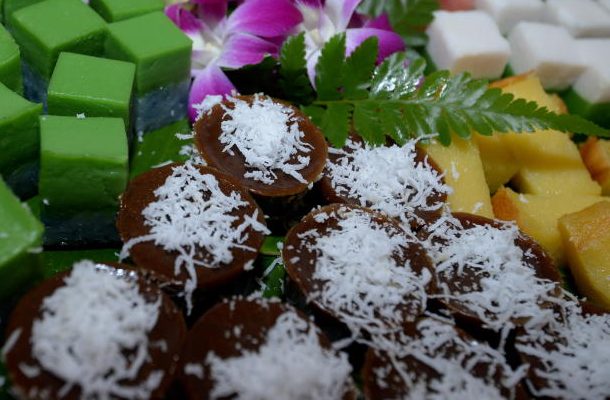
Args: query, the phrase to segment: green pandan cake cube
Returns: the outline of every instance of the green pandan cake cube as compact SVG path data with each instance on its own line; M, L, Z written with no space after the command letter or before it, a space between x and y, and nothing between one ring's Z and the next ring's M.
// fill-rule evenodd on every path
M126 186L128 167L128 157L127 140L123 120L118 118L84 118L57 116L42 116L41 121L41 153L40 194L43 201L43 208L71 212L75 210L86 210L117 206L119 196Z
M11 191L5 183L0 179L0 219L1 223L0 228L0 299L6 298L17 292L40 274L40 254L42 250L42 244L43 226L19 200Z
M45 0L0 0L0 8L2 9L3 19L6 26L10 26L10 16L16 11L22 8L44 1Z
M41 201L41 216L46 227L45 244L50 246L63 245L99 245L113 243L118 239L115 227L115 217L118 207L119 197L126 187L128 172L128 143L123 120L119 118L83 118L60 116L41 116L41 160L39 190Z
M164 3L163 0L91 0L89 4L95 10L108 22L115 22L135 17L141 15L157 11L162 11L164 7Z
M48 110L50 115L76 116L83 113L86 117L116 117L123 118L125 125L129 127L130 115L130 104L135 71L135 65L131 63L94 57L71 53L62 53L59 58L50 82L48 92Z
M106 43L106 53L107 57L136 63L136 94L141 95L169 84L180 82L189 77L192 41L182 32L161 12L155 12L109 25L109 33Z
M29 102L0 83L0 174L22 199L35 193L38 157L39 153L39 116L42 111L42 105Z
M22 84L22 80L20 60L20 53L19 48L12 37L5 28L0 25L0 82L7 86L10 89L19 93L23 91Z
M106 33L106 23L98 14L80 0L45 0L45 1L23 8L13 13L10 19L14 37L21 48L24 60L33 70L48 80L51 75L60 52L65 51L91 55L102 55L104 40Z

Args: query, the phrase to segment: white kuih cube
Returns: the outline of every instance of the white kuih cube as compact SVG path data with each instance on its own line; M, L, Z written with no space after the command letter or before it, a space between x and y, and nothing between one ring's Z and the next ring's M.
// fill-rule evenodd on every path
M494 21L489 15L482 11L474 11L452 12L440 11L436 12L434 20L427 29L429 39L426 50L432 61L438 69L449 69L452 73L469 72L476 78L494 79L501 76L505 68L510 52L510 47L507 41L503 38Z
M521 21L540 21L543 17L545 8L543 0L476 0L475 7L489 14L496 22L502 34L508 34L517 23Z
M587 69L576 81L573 88L583 99L590 103L595 104L606 103L610 102L610 39L582 39L577 41L578 48L583 60L587 65Z
M575 37L610 37L610 13L604 7L594 0L547 0L546 4L545 17L546 21L563 26Z
M511 49L511 54L509 64L514 74L520 74L534 70L539 77L545 89L560 90L569 88L584 70L586 66L579 53L576 41L565 28L547 24L532 22L520 22L511 32L508 38Z

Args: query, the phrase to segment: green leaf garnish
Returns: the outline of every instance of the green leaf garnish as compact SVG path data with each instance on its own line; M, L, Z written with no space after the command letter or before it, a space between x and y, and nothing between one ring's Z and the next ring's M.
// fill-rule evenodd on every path
M437 139L445 145L450 145L452 134L468 139L474 131L486 136L496 132L532 132L539 129L550 129L606 137L610 137L608 131L581 117L567 114L559 115L538 106L535 102L518 99L496 88L489 88L487 80L474 79L467 73L452 75L447 71L438 71L424 77L425 63L423 59L410 60L405 53L394 54L375 69L374 65L377 54L377 42L371 39L364 42L349 57L345 58L345 36L337 35L331 39L323 49L317 67L316 85L318 90L318 97L311 105L302 108L323 131L330 142L335 146L343 146L352 126L366 142L373 144L384 144L387 135L400 145L413 138L437 135Z
M424 31L425 27L434 19L433 12L439 9L440 5L438 0L364 0L359 8L360 11L370 16L377 17L385 12L389 19L390 23L395 31L402 36L406 44L413 47L424 46L427 42L427 36Z
M280 51L279 59L280 65L280 75L279 84L285 98L288 100L303 104L309 103L314 98L314 92L307 75L306 62L306 50L304 32L298 35L289 37L284 43Z

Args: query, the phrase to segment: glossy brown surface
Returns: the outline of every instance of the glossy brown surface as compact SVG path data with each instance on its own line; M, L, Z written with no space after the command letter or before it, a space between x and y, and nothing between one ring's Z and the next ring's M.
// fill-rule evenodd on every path
M184 346L180 371L178 379L188 399L192 400L209 399L214 383L211 377L210 369L207 364L203 365L203 378L184 373L184 366L188 364L202 364L208 353L212 352L222 359L238 357L245 351L256 351L265 341L268 331L274 326L277 319L290 308L278 302L251 301L238 299L218 304L203 315L190 331ZM322 347L329 349L331 344L323 334L319 332L318 336ZM350 382L346 382L346 400L354 397ZM234 327L239 327L239 334L235 335ZM302 318L309 321L305 315L297 312Z
M146 225L142 212L150 203L156 200L154 191L165 183L166 179L172 174L172 168L177 164L172 164L159 168L153 169L133 179L121 199L121 205L117 221L117 225L121 238L125 242L132 239L149 234L150 228ZM198 288L214 288L230 282L239 276L244 270L244 266L255 259L258 251L264 240L264 235L260 232L249 228L246 232L249 236L243 244L254 250L239 248L233 248L233 263L216 268L196 267ZM133 246L130 250L130 254L135 263L142 268L149 269L168 278L184 282L190 278L183 267L176 276L174 270L175 263L178 253L165 251L160 245L155 245L151 240ZM236 227L243 223L246 215L251 215L258 209L258 221L264 225L263 213L258 207L246 189L239 186L229 177L212 168L206 167L198 167L203 174L211 174L215 176L223 193L238 192L243 200L249 202L247 206L240 208L237 213L238 218L234 223ZM204 261L210 257L205 249L197 249L197 254L201 255L198 259Z
M534 269L538 277L557 283L557 290L556 294L560 296L560 288L561 278L551 258L536 241L521 232L520 235L514 243L523 250L524 255L523 260L524 264ZM445 284L451 293L461 293L467 291L472 291L474 287L480 288L480 279L481 275L476 274L469 269L464 269L458 279L452 279L444 273L437 276L440 285ZM469 309L467 305L455 299L442 299L441 302L447 307L465 324L480 327L482 323L476 313ZM469 229L479 225L488 225L497 228L501 228L504 223L480 216L466 213L454 213L453 216L458 219L464 228ZM514 319L512 322L517 326L523 325L527 320ZM551 308L552 304L544 304L540 307L546 307Z
M377 352L370 348L367 353L364 366L362 370L364 396L368 400L408 398L411 389L406 381L401 378L400 374L393 365L390 358L387 354ZM514 389L514 397L511 396L511 387L502 386L501 382L502 378L508 372L500 365L494 365L487 362L475 362L472 368L475 377L484 378L489 370L493 379L486 382L497 387L502 395L506 398L527 399L523 386L519 383ZM407 372L413 375L415 381L422 381L427 383L440 377L437 371L427 364L412 356L400 357L397 361L404 364ZM469 353L454 342L447 345L441 346L438 352L427 356L434 357L439 356L445 358L454 359L460 356L467 360L472 360L475 353ZM456 337L472 346L486 346L469 336L466 332L454 327ZM415 340L421 337L415 324L408 324L405 329L408 338ZM389 371L386 380L387 386L379 384L375 371L387 370Z
M64 285L64 279L70 272L66 272L52 277L30 291L22 298L12 313L7 331L8 335L20 328L21 332L15 344L6 355L6 367L14 389L19 393L25 394L39 392L37 396L24 396L24 398L39 399L80 399L80 388L73 388L64 397L59 397L58 393L66 383L49 371L44 370L33 355L30 341L33 323L40 315L40 308L44 299ZM171 384L177 368L178 356L186 337L186 324L181 313L167 295L163 294L156 283L157 279L146 272L119 265L96 264L97 268L104 270L128 280L136 280L141 294L147 302L155 302L161 297L158 321L149 334L148 358L140 370L136 378L125 382L127 384L142 383L144 378L148 377L152 371L161 370L165 372L158 388L151 393L151 399L162 399ZM37 377L29 377L21 370L20 365L39 368L41 372ZM165 342L166 346L158 346L161 341ZM43 391L49 396L42 396ZM83 314L89 310L82 310Z
M339 193L333 186L331 172L325 167L323 175L318 184L318 185L323 196L328 203L337 203L357 205L363 205L360 200L355 197L345 193ZM430 156L428 156L425 150L417 145L415 160L417 164L422 163L426 163L442 177L443 172ZM414 214L426 223L430 223L436 220L444 212L441 206L438 210L416 210ZM349 154L346 156L329 151L328 159L330 163L337 163L339 159L347 157L350 163L353 158L349 156L353 151L350 147L344 146L342 150ZM435 192L435 194L427 199L426 204L430 206L440 203L445 203L448 195L444 193ZM361 144L362 140L354 134L349 137L355 142ZM374 204L368 203L363 206L374 208ZM405 212L406 219L411 220L407 213ZM444 182L443 177L440 181Z
M299 172L307 182L301 183L289 175L279 170L273 170L278 179L271 185L252 179L243 177L248 170L245 164L245 158L237 149L233 155L223 150L225 146L220 142L221 128L222 121L230 118L219 104L214 106L211 111L196 122L194 127L195 135L194 139L198 149L205 161L210 165L233 177L242 185L257 195L268 197L283 197L298 194L307 190L309 184L314 182L320 177L327 159L327 144L321 132L310 120L306 115L296 108L278 100L273 100L292 109L294 115L299 118L298 126L304 134L303 141L313 147L309 153L300 152L292 156L291 161L296 162L298 156L310 156L310 163ZM237 96L237 98L251 103L255 96ZM235 106L230 100L224 100L223 105L231 109Z
M384 215L359 206L335 204L318 209L309 214L297 225L290 230L286 238L282 254L287 273L291 281L295 283L301 293L307 298L318 308L327 314L339 320L341 315L335 310L331 310L311 295L323 286L325 282L313 277L316 266L316 254L309 248L314 242L311 236L303 237L303 233L314 230L321 235L329 234L332 230L336 230L342 214L352 211L367 213L375 223L385 228L387 232L398 235L404 235L408 239L407 235L396 221ZM432 271L432 264L424 249L418 243L408 242L407 246L399 246L393 256L398 266L409 263L414 272L419 274L425 269ZM422 313L426 306L415 296L406 295L399 309L405 321L412 321ZM317 222L315 216L321 213L325 213L331 216L322 222Z

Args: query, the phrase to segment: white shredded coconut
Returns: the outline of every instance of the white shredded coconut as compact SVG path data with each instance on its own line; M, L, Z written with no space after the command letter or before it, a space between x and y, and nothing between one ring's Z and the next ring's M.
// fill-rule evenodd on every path
M238 357L222 359L213 353L209 353L205 361L209 366L214 384L211 394L212 399L230 397L239 400L291 399L300 400L341 400L349 383L352 369L345 353L336 353L321 346L315 326L297 315L294 311L287 311L278 318L275 324L268 332L265 342L255 351L246 351Z
M536 276L536 270L525 261L528 257L514 241L521 235L516 225L507 223L501 228L496 228L489 225L477 225L468 229L463 229L459 221L450 218L435 227L436 234L443 238L442 242L428 246L429 253L436 265L436 271L442 293L437 296L448 301L457 301L478 317L487 328L506 334L514 327L514 320L524 320L526 328L544 325L554 319L553 311L542 306L542 302L557 303L562 301L556 295L558 288L556 283ZM449 288L448 282L453 282L454 288Z
M550 334L543 335L538 332L530 332L523 338L518 339L516 347L520 352L536 358L540 361L541 365L535 369L535 374L545 380L543 387L537 388L530 386L535 396L563 399L607 399L610 392L610 371L608 367L610 363L610 314L586 316L576 306L567 316L565 324L554 324L550 330Z
M395 257L409 245L406 233L401 230L389 228L374 221L369 213L361 210L343 210L341 215L338 222L338 227L321 236L315 230L305 235L314 235L315 241L310 247L316 254L316 262L313 278L324 282L318 290L310 294L310 300L316 300L329 309L335 311L354 334L362 330L369 332L385 331L389 328L395 328L404 324L404 315L399 311L399 307L406 306L417 315L426 307L426 287L431 279L431 275L426 268L419 274L414 272L408 262L398 265Z
M58 394L61 398L74 387L80 388L83 398L95 398L104 399L115 397L147 399L158 386L163 376L163 371L154 370L138 385L125 382L135 378L148 358L148 334L156 325L159 313L160 300L150 304L143 298L136 283L99 269L90 261L82 261L75 264L71 274L65 278L65 284L44 300L40 310L40 318L34 321L31 336L32 354L42 368L63 380L65 384Z
M223 99L223 95L207 95L202 102L193 105L192 107L196 110L197 114L196 120L199 120L203 115L207 113L216 105L221 103Z
M245 157L245 165L248 169L244 176L250 179L256 180L268 185L273 184L277 178L276 171L281 171L302 183L308 183L299 172L310 163L310 157L302 154L311 152L312 146L303 142L304 134L300 129L298 124L299 120L294 114L292 109L276 102L270 98L256 94L251 104L236 97L227 97L234 105L233 109L223 105L226 114L229 118L222 121L219 141L225 146L223 150L233 156L236 150Z
M417 140L412 140L400 147L396 145L386 147L382 146L374 147L364 144L348 140L344 149L333 149L332 153L340 156L334 161L328 161L326 166L333 189L340 195L347 196L357 200L361 206L371 207L376 210L381 211L392 217L400 217L404 223L417 217L413 213L418 210L427 211L439 210L443 205L442 201L429 204L429 199L437 194L447 194L451 193L451 188L443 183L441 175L426 162L416 162L416 148Z
M173 167L172 173L163 185L156 189L154 193L157 199L146 207L142 212L146 225L150 227L149 234L129 240L125 243L121 253L121 259L127 257L130 248L139 243L150 241L169 252L179 252L174 268L174 274L178 274L183 267L188 272L189 279L185 284L185 294L189 311L192 306L191 302L192 294L197 286L196 267L220 268L233 262L233 249L243 249L253 252L258 251L243 244L248 240L248 229L268 234L267 228L258 221L258 209L251 215L246 215L244 221L237 226L239 217L231 214L249 205L236 190L226 195L221 189L218 180L214 175L202 172L190 162Z

